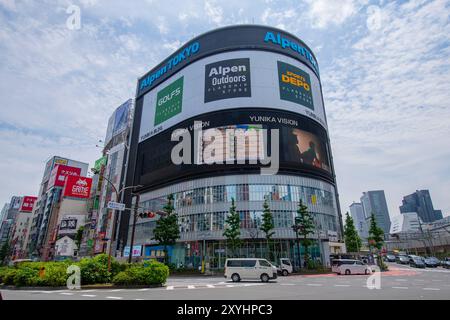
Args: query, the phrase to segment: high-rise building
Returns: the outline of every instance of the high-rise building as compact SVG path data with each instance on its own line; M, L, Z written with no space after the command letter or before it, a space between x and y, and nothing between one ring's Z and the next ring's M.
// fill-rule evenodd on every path
M423 222L427 223L442 219L443 217L441 210L434 210L429 190L418 190L410 195L403 196L402 204L399 208L401 213L410 212L417 212L418 215Z
M382 190L377 190L375 191L370 191L364 192L360 200L363 207L365 217L367 225L370 229L370 219L372 214L374 214L377 225L383 230L385 234L389 234L391 223L387 204L384 191Z
M243 243L239 256L265 256L267 248L259 228L263 211L263 202L267 199L274 218L274 240L277 244L277 255L291 258L297 264L300 253L295 243L296 236L293 227L300 199L315 218L315 232L309 236L314 244L310 249L315 258L323 258L323 263L329 263L329 254L343 251L341 239L342 223L330 141L317 61L312 52L304 42L291 33L271 27L251 25L236 25L210 31L191 40L138 80L126 180L127 191L123 200L130 208L134 197L144 209L155 213L163 208L169 196L173 196L180 229L180 239L167 250L171 263L181 263L195 267L201 265L201 256L211 269L223 268L229 247L225 245L224 232L232 198L241 219L241 236ZM142 258L162 259L163 247L153 240L153 234L159 214L138 220L134 230L132 216L128 210L122 212L119 236L122 242L127 242L124 252L125 257L130 252Z
M361 203L357 203L353 202L350 206L350 213L354 221L354 224L359 236L363 239L367 239L368 237L368 229L367 222L365 216L363 207Z
M13 196L11 199L9 204L3 215L3 219L0 225L0 246L2 246L5 242L9 242L12 230L18 213L20 208L21 200L22 202L22 197L17 196Z
M416 212L407 212L395 215L392 219L391 222L390 234L394 234L412 232L417 232L421 231L421 223L418 216Z
M89 164L57 156L52 156L46 163L42 180L40 185L40 189L38 194L38 198L34 207L29 234L27 246L27 255L31 257L41 258L43 248L49 241L49 237L54 230L51 229L57 218L54 214L58 208L66 177L71 176L86 176Z

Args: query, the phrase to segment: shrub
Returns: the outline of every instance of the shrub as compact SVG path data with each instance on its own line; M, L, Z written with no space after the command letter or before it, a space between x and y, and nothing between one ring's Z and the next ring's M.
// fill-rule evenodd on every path
M18 271L18 269L14 268L7 268L3 273L2 278L2 282L6 285L13 285L14 283L14 278L16 274Z
M81 270L81 280L82 284L90 284L105 283L109 283L113 277L121 271L121 265L111 256L111 272L108 272L108 255L104 254L95 256L94 258L82 258L78 264Z
M19 268L16 273L14 277L13 282L15 286L29 286L33 285L38 282L39 275L38 271L31 268L27 268L23 267L25 268Z
M126 271L121 271L113 278L112 282L116 285L130 285L135 284L134 279L131 273Z
M169 268L165 265L161 263L157 262L146 262L143 264L136 264L128 267L126 270L119 273L114 277L113 282L114 284L123 285L147 285L164 284L169 274Z

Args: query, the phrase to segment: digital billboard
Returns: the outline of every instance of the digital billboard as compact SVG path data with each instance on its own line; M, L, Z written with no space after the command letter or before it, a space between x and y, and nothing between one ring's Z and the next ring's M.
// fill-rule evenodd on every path
M147 186L164 183L177 178L214 175L220 172L229 173L245 170L249 172L259 170L263 165L257 161L252 164L250 160L263 159L265 155L272 155L270 130L279 129L279 141L276 145L279 149L280 172L287 171L303 172L322 177L329 181L333 180L331 169L327 133L323 127L303 116L292 113L275 110L253 109L236 109L205 114L182 122L174 128L179 129L185 129L193 136L194 120L202 123L201 140L198 148L194 148L194 139L191 140L191 150L198 150L192 157L192 162L188 164L180 164L176 165L172 162L171 153L178 141L171 141L172 130L161 133L139 144L137 154L137 162L135 174L135 183ZM224 146L210 151L211 140L205 138L213 132L214 140L220 139ZM238 132L247 137L242 144L238 142ZM267 139L262 134L263 128L267 130ZM237 160L245 160L244 165ZM249 139L253 134L253 140Z
M37 197L31 196L25 196L22 201L21 206L19 211L24 212L32 212L34 204L37 201Z
M139 130L139 143L185 120L208 112L239 108L254 108L283 110L297 113L314 120L327 130L320 83L316 74L305 65L294 59L278 53L259 51L240 51L219 53L191 63L179 72L144 95Z
M123 132L126 128L128 124L130 113L132 106L132 99L130 99L115 109L113 113L109 118L105 140L105 145L115 136Z
M65 165L59 164L55 166L51 172L47 188L47 190L53 187L63 187L65 182L65 178L68 176L80 176L81 174L81 168L73 167Z
M92 184L92 178L73 176L67 176L64 187L63 196L66 197L71 197L84 199L89 197Z

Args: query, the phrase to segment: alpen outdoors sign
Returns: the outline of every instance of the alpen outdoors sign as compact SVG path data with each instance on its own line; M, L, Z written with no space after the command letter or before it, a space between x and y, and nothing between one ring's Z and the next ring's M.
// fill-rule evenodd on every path
M250 59L246 58L241 58L237 59L224 60L209 64L205 66L205 96L204 103L217 100L241 97L251 97L250 66Z

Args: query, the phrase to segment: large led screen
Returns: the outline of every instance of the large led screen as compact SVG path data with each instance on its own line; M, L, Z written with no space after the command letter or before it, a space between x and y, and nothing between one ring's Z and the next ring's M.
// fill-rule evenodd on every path
M279 172L301 173L312 176L319 176L329 181L333 181L330 162L327 132L320 125L306 117L289 112L284 112L273 110L251 109L235 109L204 114L185 121L168 130L146 140L138 145L137 164L135 175L136 184L148 186L156 185L185 178L194 178L198 176L212 176L220 174L251 173L258 173L261 167L268 167L259 160L265 160L273 154L272 146L278 147L280 167ZM181 138L171 142L172 133L183 128L190 136L190 164L174 164L171 155L173 148L181 142ZM278 142L272 141L275 137L272 132L273 128L279 131L279 138ZM203 138L195 138L194 128L198 128L201 123L201 130L198 135ZM220 144L215 149L210 146L219 140ZM193 146L196 140L199 147Z

